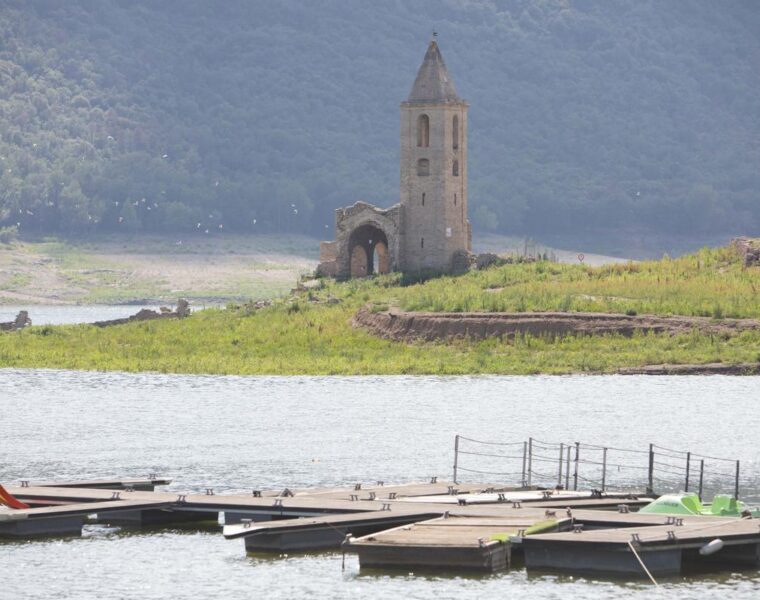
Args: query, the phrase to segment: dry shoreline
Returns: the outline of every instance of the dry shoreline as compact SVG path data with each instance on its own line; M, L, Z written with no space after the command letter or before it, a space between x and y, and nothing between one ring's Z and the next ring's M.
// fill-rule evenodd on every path
M105 304L115 305L173 303L181 296L197 302L223 303L230 301L271 298L287 293L303 273L311 272L316 264L317 240L304 236L281 236L269 235L247 236L228 234L219 237L143 235L102 237L73 240L51 238L27 239L0 245L0 303L24 306L36 305Z

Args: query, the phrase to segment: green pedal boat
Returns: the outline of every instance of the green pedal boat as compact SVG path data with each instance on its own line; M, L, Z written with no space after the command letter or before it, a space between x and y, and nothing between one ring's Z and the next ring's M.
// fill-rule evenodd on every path
M751 507L729 495L716 495L711 503L703 504L696 493L681 493L679 494L665 494L639 510L641 514L691 515L738 517L745 517L760 518L760 508Z

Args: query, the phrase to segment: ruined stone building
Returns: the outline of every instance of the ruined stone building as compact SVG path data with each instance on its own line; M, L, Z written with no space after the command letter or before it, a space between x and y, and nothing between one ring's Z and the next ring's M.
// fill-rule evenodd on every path
M384 210L362 201L336 211L336 240L321 243L319 273L341 278L365 276L374 272L383 273L394 271L414 272L429 271L451 272L466 268L471 247L471 231L467 210L467 103L458 96L436 42L431 40L407 100L401 103L400 202Z

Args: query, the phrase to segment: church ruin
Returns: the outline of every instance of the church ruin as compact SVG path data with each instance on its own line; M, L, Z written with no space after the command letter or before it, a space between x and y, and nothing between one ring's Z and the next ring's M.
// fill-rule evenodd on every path
M352 206L336 210L335 241L321 242L319 274L340 278L359 277L392 271L419 272L425 271L452 272L467 269L471 247L471 230L467 210L467 103L458 96L437 44L434 39L429 45L408 98L400 106L401 117L400 202L387 209L381 209L365 202L357 202Z

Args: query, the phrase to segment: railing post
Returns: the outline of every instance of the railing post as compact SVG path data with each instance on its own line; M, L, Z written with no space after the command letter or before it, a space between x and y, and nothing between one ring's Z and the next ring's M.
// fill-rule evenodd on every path
M579 458L579 451L580 443L575 441L574 477L574 486L573 488L576 492L578 488L578 480Z
M569 477L570 469L571 451L571 447L572 446L568 445L566 455L566 464L565 485L565 489L569 491Z
M533 441L531 436L528 441L528 458L527 481L527 487L531 488L532 484L532 449Z
M563 469L564 449L564 444L560 443L559 461L558 474L558 488L562 486L562 473Z
M602 474L601 489L603 493L605 491L606 483L606 472L607 454L607 450L606 446L603 450Z
M527 452L527 442L523 441L523 446L522 469L522 474L521 485L523 488L527 488L526 470Z
M689 491L689 487L690 465L690 461L691 453L687 451L685 478L685 486L684 491L687 492Z
M736 462L735 489L735 497L738 501L739 495L739 489L740 467L740 462L738 459Z
M704 459L701 459L700 462L699 483L698 494L698 496L701 502L702 499L703 493L703 487L704 465Z
M456 485L457 481L458 459L459 445L460 437L458 433L455 436L455 443L454 448L455 452L453 468L453 481Z
M653 486L654 472L654 445L650 443L649 446L649 453L648 476L648 481L647 494L653 494L654 492Z

